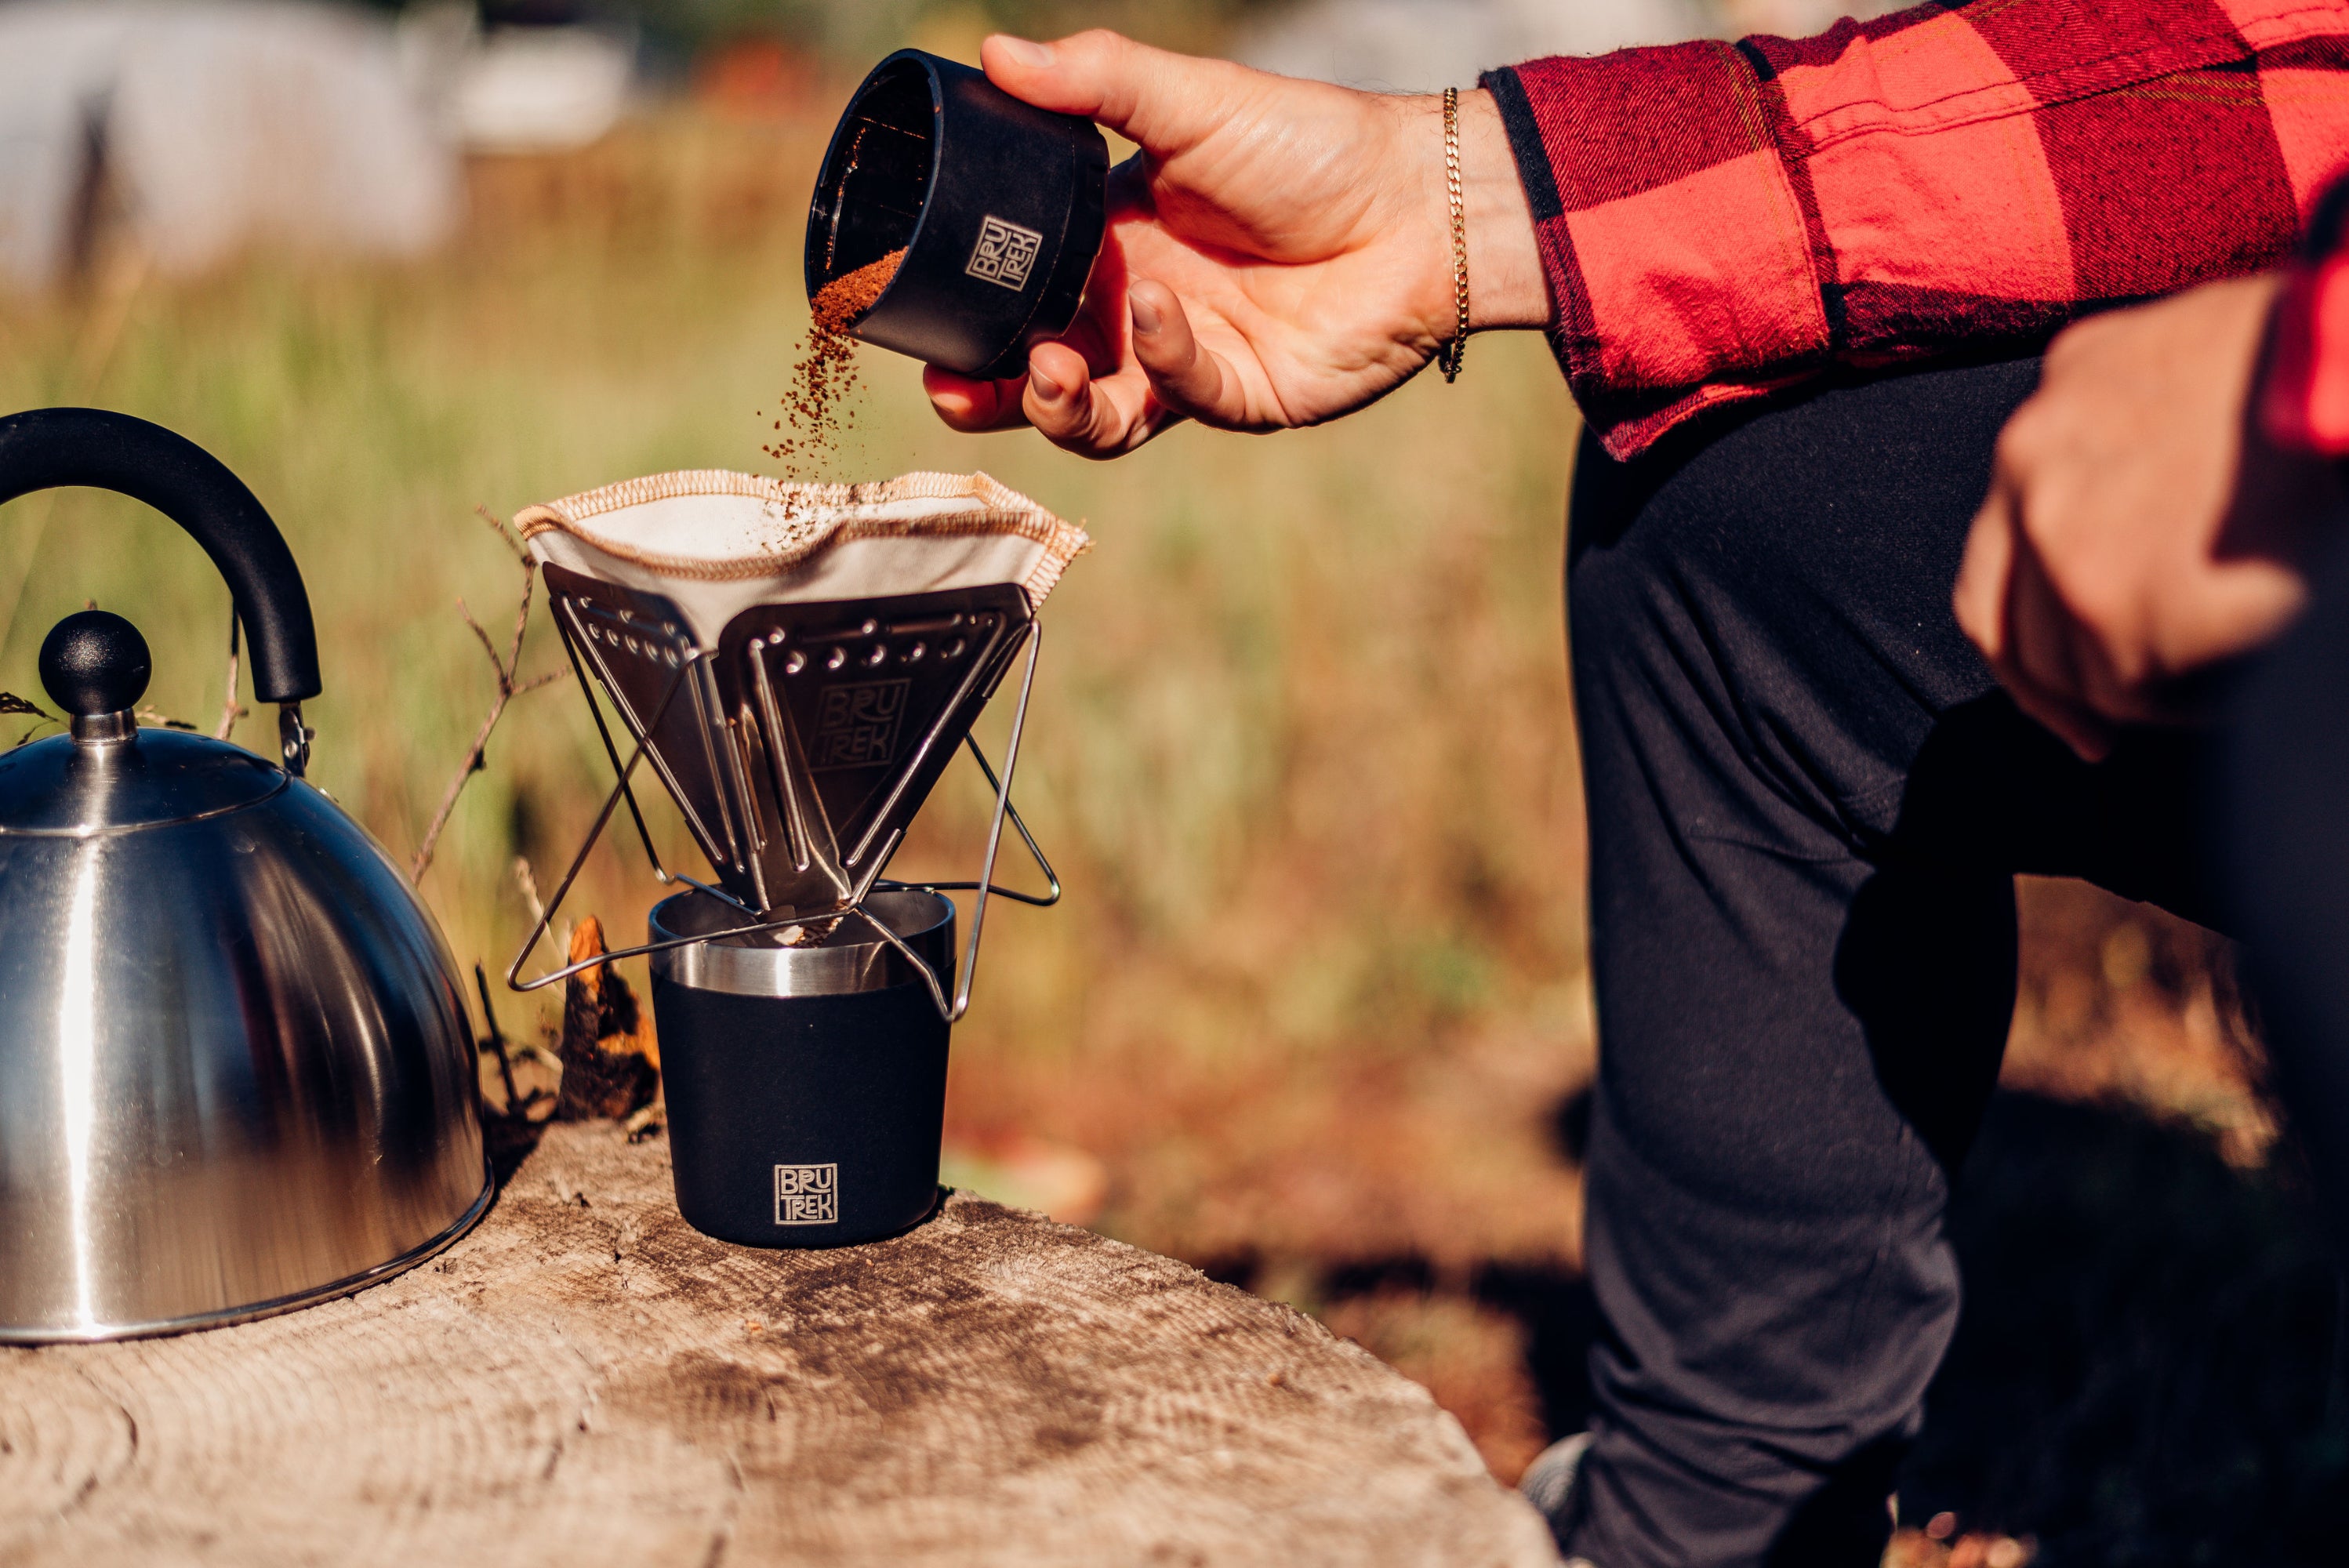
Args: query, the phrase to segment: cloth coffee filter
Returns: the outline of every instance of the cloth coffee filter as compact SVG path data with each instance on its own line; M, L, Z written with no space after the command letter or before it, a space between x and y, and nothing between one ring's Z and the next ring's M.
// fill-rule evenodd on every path
M1023 589L1032 614L1052 589L1070 561L1090 545L1087 533L985 474L911 473L885 481L854 484L797 483L726 470L687 470L626 480L526 509L514 521L537 560L664 597L679 606L698 645L713 650L732 617L756 604L854 600L1008 583Z

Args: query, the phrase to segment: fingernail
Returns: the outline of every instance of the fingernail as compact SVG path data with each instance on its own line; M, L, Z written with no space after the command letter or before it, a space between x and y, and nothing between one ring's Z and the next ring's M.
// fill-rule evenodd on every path
M1062 388L1040 368L1031 366L1030 374L1030 384L1039 397L1048 402L1058 400L1062 395Z
M1050 46L1005 35L999 35L999 39L1004 49L1015 62L1028 67L1040 68L1052 65L1055 53Z
M1164 320L1159 310L1144 297L1137 294L1130 296L1130 306L1134 330L1142 335L1155 335L1161 328Z

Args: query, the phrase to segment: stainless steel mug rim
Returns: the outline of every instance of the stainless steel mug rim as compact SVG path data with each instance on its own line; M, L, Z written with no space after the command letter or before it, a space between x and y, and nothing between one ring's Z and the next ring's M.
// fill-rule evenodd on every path
M835 995L884 989L919 979L901 953L869 928L858 941L859 917L848 914L832 938L821 944L793 947L773 944L773 938L712 939L657 951L648 956L655 977L695 989L767 997ZM954 904L937 892L910 889L873 893L864 906L946 980L952 975ZM740 912L706 893L688 890L657 903L648 918L650 940L663 942L723 929L746 918Z

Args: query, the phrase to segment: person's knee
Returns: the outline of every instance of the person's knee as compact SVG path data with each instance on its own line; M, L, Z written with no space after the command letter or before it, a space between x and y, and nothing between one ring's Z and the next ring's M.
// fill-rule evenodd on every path
M2036 376L2030 361L1909 374L1819 391L1790 405L1736 415L1674 449L1619 464L1587 445L1576 478L1568 597L1579 693L1604 703L1612 686L1669 700L1682 688L1785 787L1836 805L1892 790L1940 713L1995 686L1956 623L1950 596L2000 424Z

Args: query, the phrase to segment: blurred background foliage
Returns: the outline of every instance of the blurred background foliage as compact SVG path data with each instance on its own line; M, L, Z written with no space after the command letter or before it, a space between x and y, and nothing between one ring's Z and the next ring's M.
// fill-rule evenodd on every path
M976 1009L956 1033L949 1178L1061 1212L1314 1312L1433 1388L1505 1480L1584 1414L1591 1307L1579 1281L1579 1148L1596 1051L1583 960L1583 830L1564 655L1561 527L1578 419L1541 341L1524 335L1482 339L1459 386L1425 378L1340 425L1260 440L1182 428L1118 464L1084 465L1023 434L957 437L931 418L911 364L872 350L830 478L982 468L1091 529L1097 543L1056 592L1019 798L1070 887L1063 909L992 913ZM319 615L326 676L315 776L405 862L488 707L493 679L458 604L502 638L521 585L514 562L477 517L667 468L764 468L760 449L807 325L797 257L812 168L847 83L884 50L911 41L968 58L992 26L1041 35L1106 23L1181 47L1220 49L1276 13L1256 0L1086 5L1074 0L662 0L588 8L519 0L488 7L491 25L638 28L639 87L617 125L576 148L466 154L459 219L445 240L405 261L305 253L261 239L196 272L158 266L129 191L98 170L73 266L50 286L0 294L0 407L94 403L162 421L220 454L271 507L301 560ZM2313 1253L2223 942L2075 883L2025 883L2023 977L2002 1099L1957 1216L1978 1294L1929 1430L1901 1563L2006 1562L2038 1531L2049 1562L2296 1561L2310 1497L2349 1474L2340 1399L2324 1395L2335 1298ZM228 596L193 545L161 519L118 499L68 490L0 507L0 687L30 694L42 633L88 599L133 616L155 647L154 707L210 729L222 715ZM532 918L516 861L550 889L599 802L606 771L579 693L566 682L520 699L492 739L421 885L461 961L502 973ZM988 799L975 777L950 771L899 865L957 875L977 855ZM616 834L590 863L574 905L626 941L657 893L641 851ZM501 1024L522 1039L553 1026L554 1004L496 993ZM542 607L522 661L525 675L559 667ZM691 859L673 813L654 811L665 856ZM2116 1435L2145 1426L2170 1434L2149 1458Z
M861 67L916 36L1008 31L1032 37L1053 37L1088 26L1108 26L1167 47L1210 48L1227 36L1232 23L1250 14L1277 9L1278 0L481 0L480 10L486 26L592 25L639 30L655 73L687 63L712 48L746 40L772 40L811 54ZM367 0L375 9L396 13L404 8L404 0Z

